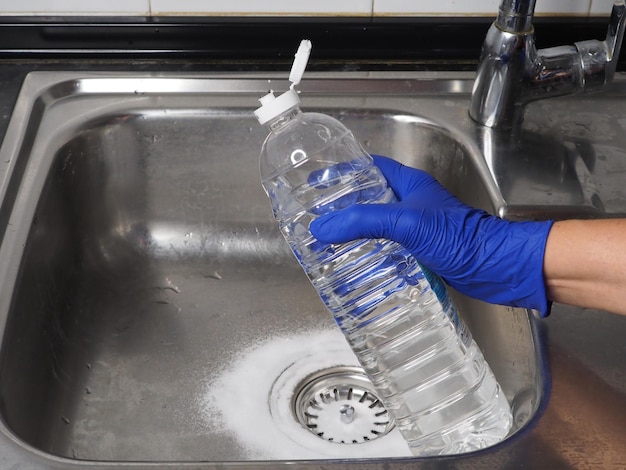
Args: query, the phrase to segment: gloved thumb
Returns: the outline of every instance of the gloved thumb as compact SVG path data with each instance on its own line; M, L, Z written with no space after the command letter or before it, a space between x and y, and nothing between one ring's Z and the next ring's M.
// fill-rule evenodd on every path
M359 204L323 215L312 221L309 228L314 237L322 243L344 243L353 240L367 238L371 239L384 238L398 242L394 227L399 216L396 204Z

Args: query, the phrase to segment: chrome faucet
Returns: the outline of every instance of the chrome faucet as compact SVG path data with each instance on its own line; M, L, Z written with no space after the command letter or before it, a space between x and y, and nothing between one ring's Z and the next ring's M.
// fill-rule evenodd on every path
M561 46L536 50L532 21L536 0L502 0L497 18L490 28L483 45L471 100L469 114L477 123L490 128L507 130L520 127L525 107L529 102L545 98L600 89L611 80L614 74L624 33L626 6L624 0L615 1L611 15L607 35L605 41L593 40L578 42L570 46Z

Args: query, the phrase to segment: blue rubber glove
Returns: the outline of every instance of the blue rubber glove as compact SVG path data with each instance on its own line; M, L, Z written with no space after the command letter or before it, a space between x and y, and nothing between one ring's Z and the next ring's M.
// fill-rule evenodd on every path
M374 155L374 162L380 168L399 201L387 204L359 204L324 215L314 220L309 227L313 236L323 243L342 243L361 238L383 238L397 242L409 250L418 261L439 275L451 286L465 295L492 303L520 307L536 309L544 316L549 315L549 304L547 300L543 276L543 261L547 237L553 222L513 222L504 220L462 203L426 172L404 166L394 160Z

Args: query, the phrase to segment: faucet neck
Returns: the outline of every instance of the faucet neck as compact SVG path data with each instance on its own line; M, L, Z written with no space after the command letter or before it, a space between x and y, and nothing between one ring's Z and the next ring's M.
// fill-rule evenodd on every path
M530 32L533 28L532 23L535 7L536 0L502 0L499 9L498 15L496 22L497 27L506 32L517 34Z

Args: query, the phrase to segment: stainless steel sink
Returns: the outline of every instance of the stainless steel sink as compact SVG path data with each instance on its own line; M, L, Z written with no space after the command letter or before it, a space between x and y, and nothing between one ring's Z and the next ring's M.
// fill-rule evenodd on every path
M64 73L40 72L27 76L0 154L0 326L2 330L0 381L0 440L4 455L37 468L153 466L274 466L300 460L315 466L385 465L412 468L420 463L452 465L450 460L408 458L393 431L370 443L344 444L325 442L297 421L293 395L312 375L354 370L355 359L277 230L258 177L258 153L266 132L251 115L258 97L268 91L267 77ZM559 215L542 185L513 191L502 187L476 144L467 109L472 82L470 74L408 76L404 79L360 74L337 77L313 74L302 85L303 107L332 114L345 123L372 153L391 155L405 163L428 170L465 202L505 216L510 206L514 217ZM481 466L516 462L528 444L528 435L546 405L550 381L539 321L531 311L487 304L457 295L458 306L514 409L514 426L508 439L491 449L452 460ZM586 202L565 200L570 213L585 213ZM609 199L600 194L604 209L620 207L618 194ZM272 80L271 88L284 90L286 82Z

